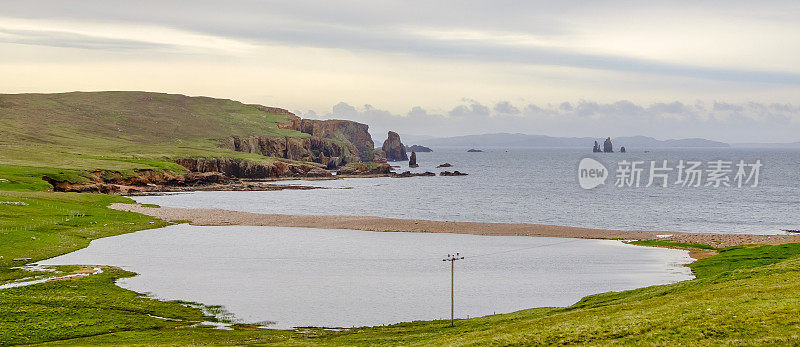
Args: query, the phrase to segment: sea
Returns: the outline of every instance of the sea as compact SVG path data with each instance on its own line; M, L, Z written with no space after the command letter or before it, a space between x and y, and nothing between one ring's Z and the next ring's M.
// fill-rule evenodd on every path
M317 186L328 189L251 192L201 192L135 197L137 202L187 208L217 208L251 212L308 215L358 215L452 221L503 222L532 223L594 228L714 233L782 234L800 227L800 150L784 149L672 149L630 150L625 153L593 153L582 149L482 148L483 152L467 152L467 148L434 148L434 152L417 153L418 168L409 168L406 162L394 162L398 171L424 172L459 171L468 176L392 178L352 178L324 181L285 181L280 184ZM585 158L592 158L606 167L606 182L592 189L583 189L579 183L579 164ZM630 173L634 162L639 173L638 186ZM689 181L689 171L699 172ZM447 162L452 167L436 168ZM654 178L650 184L651 167ZM738 175L740 166L744 175Z

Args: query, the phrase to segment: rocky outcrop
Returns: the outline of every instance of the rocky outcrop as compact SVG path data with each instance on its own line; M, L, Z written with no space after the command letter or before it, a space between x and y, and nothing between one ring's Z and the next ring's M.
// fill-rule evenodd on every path
M384 163L376 165L374 164L356 163L354 164L350 164L339 169L336 176L383 176L392 174L392 168L390 164Z
M602 152L602 150L598 142L596 141L594 141L593 151L594 153L598 153Z
M358 151L351 143L316 137L297 138L291 137L272 137L254 136L244 137L232 136L228 138L227 147L235 151L259 154L266 156L300 161L315 162L332 169L350 162L362 161L356 154Z
M200 173L217 172L233 178L266 179L270 178L293 177L326 177L331 176L330 172L314 165L288 163L280 161L256 161L234 158L184 158L176 160L176 163L184 167L191 172Z
M416 160L416 152L412 151L411 154L409 161L409 166L410 168L414 168L419 167Z
M626 151L625 147L623 146L621 147L620 148L620 153L625 153Z
M425 146L417 145L412 145L408 147L406 147L406 152L432 152L434 151L430 148Z
M467 150L467 152L472 153L484 152L482 151L484 150L476 149L471 149Z
M451 172L447 171L444 171L440 173L440 176L464 176L468 175L466 173L462 173L458 171Z
M409 171L404 171L404 172L396 174L394 174L390 177L399 178L420 177L432 176L436 176L435 173L431 172L417 173L412 173Z
M613 145L609 136L604 142L603 147L603 152L606 153L613 153Z
M372 162L374 143L368 131L368 125L346 120L319 120L303 119L293 115L286 123L278 124L278 128L297 131L310 136L303 137L245 136L230 136L224 145L231 150L293 160L313 162L319 163L331 169L353 162Z
M441 168L450 167L453 165L449 163L443 163L445 164L441 164L436 167L437 168Z
M399 136L396 132L389 131L387 140L383 143L382 150L385 154L388 161L399 161L408 160L405 147L402 143Z

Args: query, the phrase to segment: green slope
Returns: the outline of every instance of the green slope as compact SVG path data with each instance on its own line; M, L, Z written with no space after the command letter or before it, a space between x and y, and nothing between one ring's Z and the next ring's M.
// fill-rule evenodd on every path
M293 116L284 110L245 104L230 100L144 92L76 92L57 94L4 94L0 96L0 165L9 165L79 169L118 169L153 168L149 163L121 159L147 159L164 160L181 156L248 156L220 148L221 141L232 135L244 136L253 135L303 137L308 135L292 130L279 129L276 123L286 123Z

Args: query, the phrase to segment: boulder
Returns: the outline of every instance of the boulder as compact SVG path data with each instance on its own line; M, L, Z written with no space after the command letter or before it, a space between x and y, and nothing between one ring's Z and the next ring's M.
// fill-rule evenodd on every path
M388 161L401 161L408 160L408 157L406 153L405 146L403 145L399 136L396 132L389 131L387 140L383 143L382 150L385 154Z
M416 161L416 152L412 151L411 154L409 161L409 166L410 168L414 168L419 167L419 166Z

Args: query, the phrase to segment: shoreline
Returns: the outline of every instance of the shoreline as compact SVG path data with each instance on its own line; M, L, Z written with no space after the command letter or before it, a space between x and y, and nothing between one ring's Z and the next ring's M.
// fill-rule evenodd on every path
M146 207L139 204L129 204L115 203L108 207L116 210L139 213L171 222L188 222L193 225L210 226L242 225L253 226L298 227L330 229L343 229L384 232L408 232L453 233L492 236L521 236L593 239L642 240L658 239L682 243L697 243L721 248L732 246L757 244L764 245L776 245L790 243L800 243L800 235L766 235L693 233L658 231L640 231L618 230L575 227L539 224L512 223L463 222L389 218L372 216L267 214L216 209L199 209L164 207Z

